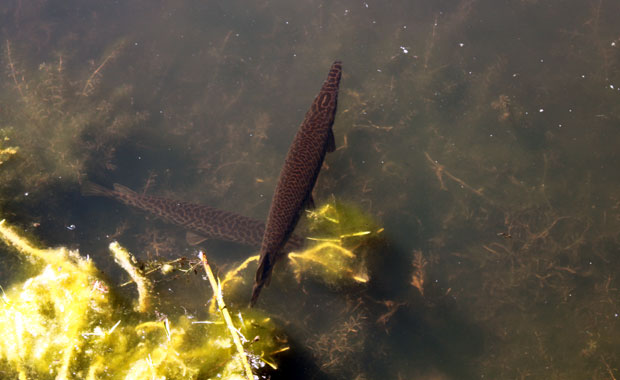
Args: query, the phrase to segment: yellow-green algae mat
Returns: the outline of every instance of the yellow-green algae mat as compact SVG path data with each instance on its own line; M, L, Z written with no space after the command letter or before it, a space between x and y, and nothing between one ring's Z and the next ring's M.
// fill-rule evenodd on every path
M367 270L365 253L368 243L381 235L384 229L378 227L372 219L352 205L331 201L314 210L307 210L306 215L307 228L310 235L305 249L299 252L290 252L288 255L290 267L295 277L299 281L305 276L310 276L331 287L338 288L355 284L363 284L369 281L369 275ZM239 272L249 269L251 263L259 260L259 255L248 258L234 269L227 272L223 278L221 286L227 290L244 281Z
M235 326L224 323L213 301L211 311L212 323L196 323L183 316L176 320L153 320L148 312L151 286L147 278L138 272L130 254L116 243L109 244L115 260L131 277L137 286L139 294L135 310L127 312L126 307L116 304L107 285L90 259L82 257L78 252L64 248L40 249L16 232L3 219L0 223L0 239L30 259L36 274L21 284L14 284L8 289L0 289L0 374L5 378L34 379L124 379L129 380L198 379L249 379L230 333L233 329L244 338L243 347L253 369L266 365L275 366L272 356L287 349L286 343L276 338L276 325L257 310L245 310L235 315ZM362 249L369 240L383 232L370 219L354 207L332 202L308 213L309 240L308 249L289 255L292 271L299 281L303 273L316 277L328 285L338 286L369 281ZM216 298L221 298L223 285L243 282L240 272L249 269L247 264L259 258L254 255L226 274L223 282L214 286Z
M149 320L150 315L137 311L128 313L115 303L92 261L67 248L39 249L16 232L3 219L0 223L0 239L30 259L37 273L23 283L13 285L8 289L2 289L0 305L0 372L3 378L34 379L191 379L196 378L247 379L226 326L218 317L214 317L214 323L195 324L184 316L173 322L166 319L162 321ZM269 353L274 353L286 348L277 343L274 336L275 327L271 321L254 310L239 317L236 328L242 335L255 338L251 345L246 341L246 350L253 366L258 367L269 361ZM141 299L137 307L138 311L145 307L145 300ZM120 249L114 242L111 248Z

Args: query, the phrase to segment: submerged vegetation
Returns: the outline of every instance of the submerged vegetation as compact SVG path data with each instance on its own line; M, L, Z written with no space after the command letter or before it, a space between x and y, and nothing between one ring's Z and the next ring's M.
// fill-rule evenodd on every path
M256 311L239 312L235 317L234 327L229 315L225 324L218 313L209 315L209 321L193 321L184 315L174 320L167 318L155 319L142 302L151 295L142 293L148 290L139 286L141 301L136 313L127 311L114 296L112 289L100 276L92 261L66 248L38 249L8 226L4 220L0 224L0 236L4 242L13 246L23 255L32 260L34 274L23 283L13 285L3 292L0 307L0 326L3 332L0 341L0 367L5 376L16 376L20 379L36 378L75 379L186 379L195 378L248 379L243 363L251 363L257 371L267 363L275 367L272 355L287 350L285 341L276 339L277 332L273 321ZM235 355L232 340L237 340L243 339L250 361L242 349L243 359ZM110 247L116 257L130 255L114 242ZM135 281L140 284L146 281L132 269L128 269Z
M26 69L17 47L8 39L3 42L2 56L8 81L4 89L12 92L12 96L3 95L3 114L0 127L1 138L20 149L5 147L0 153L3 162L7 161L1 174L1 188L4 195L12 194L18 196L35 188L47 187L55 183L75 183L81 181L89 170L96 172L113 170L116 146L137 126L148 118L148 112L135 110L131 103L132 87L128 85L120 85L115 88L102 88L101 81L103 74L125 48L126 42L122 40L114 44L83 78L76 78L67 72L67 58L61 53L56 54L51 60L41 63L36 71Z
M193 337L228 333L224 325L195 325L188 318L168 316L168 324L133 308L170 306L172 297L192 314L204 311L210 293L195 301L202 261L180 257L189 253L179 231L158 222L143 223L141 215L94 199L88 215L73 205L53 212L40 205L76 202L75 184L85 178L124 183L141 191L212 205L263 220L284 154L325 66L334 59L343 59L343 81L334 131L337 149L327 157L315 190L314 199L339 199L307 213L300 227L308 238L308 251L296 252L276 268L290 274L276 278L265 299L271 321L264 315L242 316L287 331L295 357L310 358L298 366L308 378L327 376L350 379L586 378L612 380L620 377L620 279L617 273L620 242L619 124L620 120L620 43L615 16L620 13L619 2L595 0L582 2L517 0L500 4L490 0L394 2L387 8L372 2L303 3L230 1L225 4L166 0L147 8L141 0L122 7L64 12L65 6L39 0L0 5L3 78L0 84L0 207L7 208L31 233L42 219L77 217L78 230L66 244L88 246L102 269L113 267L102 258L111 239L123 240L136 253L145 282L140 293L160 295L117 310L118 298L96 292L86 298L108 313L97 335L86 335L102 347L110 333L122 333L126 355L144 368L171 359L167 350L140 362L137 355L156 352L159 343L190 355L199 344L220 344ZM245 305L255 263L254 251L206 242L211 261L229 308ZM73 283L41 265L30 277L34 296L41 281ZM11 371L45 371L36 363L28 364L12 350ZM9 302L17 302L23 279L11 287L3 283ZM79 31L51 16L59 13L72 20L83 17L94 26L77 21ZM99 372L98 364L83 350L73 355ZM218 363L226 363L234 349L229 339ZM81 278L102 280L90 263ZM40 298L48 307L44 319L60 300ZM143 334L150 342L141 348L132 346ZM218 315L217 303L211 300L208 316ZM41 355L56 343L43 340ZM115 76L126 68L130 74L121 81ZM60 239L48 229L42 239ZM117 289L122 295L134 280ZM110 17L116 11L133 17ZM34 41L30 51L22 41Z
M254 379L252 372L265 372L264 366L277 369L276 355L289 350L286 340L279 334L275 323L261 312L251 309L238 311L232 317L223 299L223 292L232 293L229 282L243 281L251 276L250 271L241 276L248 262L259 259L256 255L224 274L224 281L216 280L204 254L200 254L199 262L204 268L214 293L207 321L195 321L192 316L182 315L175 319L153 309L153 281L146 276L155 272L151 269L145 273L134 257L115 241L109 247L117 264L125 270L137 287L138 299L132 311L114 294L114 288L103 279L91 259L67 248L39 249L2 220L0 224L0 238L30 260L25 273L33 272L24 282L12 285L3 292L0 307L0 330L4 331L0 344L0 371L25 380L29 378L136 379L152 378L165 379L209 378L228 379ZM296 277L308 273L332 286L346 282L366 282L364 262L360 252L354 252L362 245L360 238L377 233L367 229L373 225L353 208L328 204L312 214L311 230L321 231L321 243L298 253L292 253ZM173 266L177 261L160 264L148 263L145 267L156 268L164 276L171 276L175 272L188 272L199 264L185 261L190 270ZM328 227L324 223L337 224L338 228Z

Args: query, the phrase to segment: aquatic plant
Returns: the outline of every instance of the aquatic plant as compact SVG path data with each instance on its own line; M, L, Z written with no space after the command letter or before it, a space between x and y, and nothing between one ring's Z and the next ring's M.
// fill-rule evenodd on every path
M123 51L126 43L121 39L110 47L88 73L81 77L74 72L68 73L65 55L59 53L48 61L41 62L36 71L25 69L28 65L20 57L19 50L7 39L3 44L3 61L8 79L0 89L0 98L4 112L0 127L3 139L10 139L11 143L20 149L12 152L13 157L1 173L3 190L10 186L18 188L20 193L58 181L79 182L87 170L107 171L115 169L114 158L116 146L132 129L148 118L148 113L134 109L131 99L132 86L124 84L102 86L104 72Z
M379 237L383 230L368 216L355 207L344 203L332 201L314 210L308 210L306 223L311 244L308 249L298 253L293 253L289 255L295 276L299 280L302 275L310 274L319 278L328 285L335 286L342 286L348 283L365 283L369 281L369 274L366 264L369 242Z
M381 235L383 228L379 228L369 217L353 206L337 202L331 201L314 210L307 210L307 219L303 222L309 236L306 247L298 252L292 252L288 254L290 267L295 278L299 283L306 276L334 288L340 288L369 282L369 275L366 263L370 242ZM226 273L222 281L222 287L231 290L237 290L237 286L245 283L247 269L251 263L258 260L258 256L251 256Z
M80 379L190 379L194 378L247 379L248 373L242 363L250 363L256 371L268 364L276 368L272 356L289 348L280 340L275 339L275 324L257 311L239 312L233 322L229 315L225 324L216 313L207 321L193 321L183 315L173 320L167 317L154 321L146 311L147 303L141 302L137 313L126 309L119 302L90 259L66 248L40 249L19 234L3 220L0 224L0 238L30 260L34 274L23 283L13 284L3 290L0 305L0 369L5 375L23 379L31 378ZM120 260L131 260L131 255L116 243L111 243L111 249ZM123 265L137 282L147 282L135 267ZM241 350L249 359L240 360L233 347L233 339L243 346ZM141 300L148 298L149 286L139 286Z

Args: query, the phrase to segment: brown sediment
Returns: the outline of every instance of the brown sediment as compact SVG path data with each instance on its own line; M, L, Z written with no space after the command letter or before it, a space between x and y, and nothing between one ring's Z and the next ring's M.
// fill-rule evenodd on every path
M287 155L277 183L270 209L261 248L260 258L252 293L250 304L255 305L262 288L269 281L275 262L282 257L282 248L291 235L299 219L304 206L312 202L311 194L326 153L335 149L332 127L334 122L337 105L337 97L342 67L340 61L335 61L332 65L327 78L307 113L295 137Z
M200 237L230 241L256 247L260 246L265 228L265 224L257 220L234 213L203 205L139 194L130 189L118 184L114 184L114 189L109 189L96 184L86 182L82 190L83 194L89 196L103 196L115 199L125 204L154 214L169 222L173 223L195 233ZM294 234L284 248L287 251L295 250L303 246L304 239Z

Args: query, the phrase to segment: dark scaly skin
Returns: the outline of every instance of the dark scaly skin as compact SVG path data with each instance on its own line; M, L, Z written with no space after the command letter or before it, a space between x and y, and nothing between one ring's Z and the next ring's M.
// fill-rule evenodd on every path
M327 78L306 115L290 147L280 174L269 212L265 234L262 240L258 271L257 269L250 305L255 305L262 288L269 280L275 263L283 256L282 248L290 237L300 217L304 207L310 199L312 191L322 165L328 147L336 112L338 91L342 68L340 61L336 61L332 65Z
M115 184L114 190L90 183L84 189L85 195L91 195L106 196L117 200L123 203L154 214L165 220L205 237L235 242L256 247L260 247L265 228L265 224L257 220L234 213L207 206L152 196L141 195L123 186ZM295 235L284 248L289 252L303 247L304 239Z

